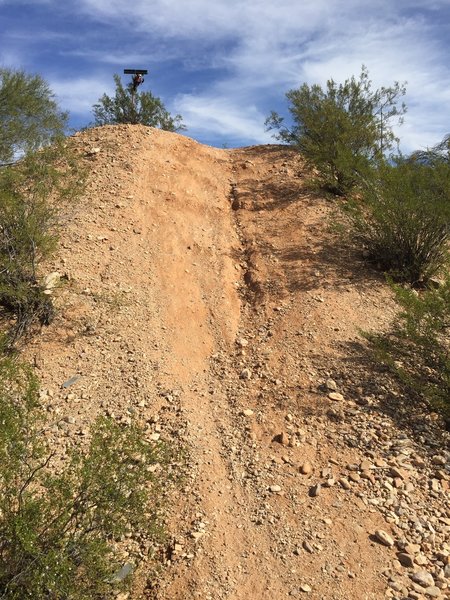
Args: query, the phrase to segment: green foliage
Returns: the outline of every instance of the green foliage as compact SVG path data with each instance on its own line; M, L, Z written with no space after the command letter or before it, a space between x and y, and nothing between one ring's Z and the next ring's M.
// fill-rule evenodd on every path
M421 285L430 279L445 265L448 258L448 244L450 237L450 163L438 162L432 166L417 161L400 160L395 164L381 164L372 181L368 182L363 194L363 203L353 202L353 222L358 242L366 249L370 258L384 270L389 272L395 279Z
M0 163L11 161L17 156L37 149L63 134L67 121L67 115L59 110L53 94L44 80L38 75L30 75L22 71L0 68Z
M159 533L157 514L159 493L158 482L167 477L168 453L161 444L147 442L141 429L136 425L122 427L111 419L99 418L92 430L90 443L86 448L70 451L63 462L51 450L45 436L45 428L38 402L37 384L29 369L10 358L0 360L0 597L5 599L66 600L105 599L117 585L114 577L120 565L115 543L130 532L139 531L148 541L157 541ZM161 472L156 475L159 464Z
M53 314L52 302L38 283L38 265L44 259L49 257L56 247L59 216L65 203L71 202L82 189L82 173L75 157L62 140L37 152L28 154L13 166L0 169L0 304L15 320L10 332L11 346L26 332L33 323L38 321L47 325Z
M358 81L353 77L339 85L331 79L327 82L326 91L319 85L303 84L300 88L291 90L286 94L294 124L290 129L284 126L284 119L273 111L266 121L266 127L279 130L277 137L285 142L296 145L312 166L317 169L322 187L338 195L345 195L357 185L361 176L365 178L373 164L383 157L384 153L392 149L397 140L394 135L390 123L395 118L401 119L406 110L405 106L397 107L398 99L405 94L405 86L395 82L393 86L388 88L383 87L374 91L366 68L363 66Z
M116 74L114 77L116 88L115 97L110 97L105 94L99 99L98 103L93 106L93 112L95 119L95 125L99 126L113 124L140 124L158 128L169 131L178 131L184 129L181 116L177 115L173 118L165 108L160 98L154 96L149 92L141 92L133 91L133 87L130 83L125 89L122 84L120 77Z
M441 411L450 426L450 338L448 334L450 325L450 275L447 275L442 285L435 289L429 289L420 293L413 290L393 285L397 301L402 309L395 330L388 335L371 337L380 358L392 366L401 379L425 397L435 409Z

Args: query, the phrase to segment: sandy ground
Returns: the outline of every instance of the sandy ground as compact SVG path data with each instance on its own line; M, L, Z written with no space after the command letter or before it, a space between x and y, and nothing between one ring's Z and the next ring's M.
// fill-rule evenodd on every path
M88 190L80 202L66 213L60 253L48 269L67 275L68 283L55 293L60 315L27 349L42 381L42 396L54 424L49 434L61 452L89 434L89 426L98 414L107 414L125 422L133 415L168 442L181 443L188 451L188 475L168 501L169 538L164 551L165 568L156 580L143 563L131 599L276 600L291 597L338 600L374 600L386 597L410 598L445 597L450 521L447 478L439 479L430 497L434 457L445 451L435 416L394 410L400 393L370 365L360 329L385 329L395 314L391 296L381 277L368 269L357 255L332 232L333 203L308 190L305 167L295 150L275 145L224 151L204 146L184 136L138 126L118 126L90 130L74 137L89 173ZM423 560L409 569L401 566L396 553L418 539L411 512L422 522L430 522L435 533L433 545L425 532L418 543ZM426 589L410 578L419 569L429 570L436 584ZM381 544L373 535L380 528L396 541L392 548ZM402 482L393 469L412 469ZM61 386L75 374L81 377L68 389ZM406 479L415 483L408 492Z

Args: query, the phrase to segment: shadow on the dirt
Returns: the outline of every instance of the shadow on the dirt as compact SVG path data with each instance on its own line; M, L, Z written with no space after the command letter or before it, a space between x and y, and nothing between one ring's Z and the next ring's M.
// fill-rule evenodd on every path
M336 224L341 222L341 218L336 216L338 210L332 199L328 200L318 191L310 189L299 164L297 172L294 167L290 166L291 175L286 173L276 174L268 180L251 178L241 180L233 192L237 207L254 216L254 222L259 224L261 229L259 237L254 239L253 245L265 259L277 261L277 269L283 277L287 291L311 291L324 287L324 283L335 288L344 288L350 284L359 287L361 292L367 290L384 282L384 277L368 265L356 248L349 243L345 236L336 233ZM286 163L275 164L277 159L286 161L286 146L264 147L264 153L274 158L274 168L283 169L282 165ZM306 216L314 213L314 209L318 209L312 221ZM269 213L260 220L261 212ZM282 211L279 218L276 211ZM292 150L295 157L296 151Z
M286 276L289 291L312 291L319 288L330 287L337 289L348 287L350 284L357 287L362 292L384 283L384 276L369 268L356 249L348 245L335 235L329 235L320 246L309 243L300 243L279 250L275 252L282 266ZM323 231L316 234L310 229L309 234L317 240L323 237Z
M354 341L342 344L343 355L347 358L333 361L333 375L336 380L342 382L342 389L346 398L353 399L369 413L376 413L392 420L396 427L416 442L421 443L424 451L435 454L436 448L440 448L449 443L447 430L450 424L445 422L444 418L436 414L418 392L400 380L390 368L377 360L369 345Z

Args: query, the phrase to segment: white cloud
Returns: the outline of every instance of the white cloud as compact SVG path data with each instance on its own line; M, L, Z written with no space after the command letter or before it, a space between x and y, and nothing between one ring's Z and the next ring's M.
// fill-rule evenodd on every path
M114 95L114 83L111 77L106 78L101 76L95 77L92 76L87 78L69 79L56 79L49 82L52 90L54 91L61 106L70 111L71 114L80 115L84 116L91 112L93 104L95 104L103 93L110 95Z
M323 84L331 77L339 82L353 75L358 76L362 63L367 66L375 87L391 85L395 81L408 81L406 101L410 108L400 135L409 150L430 137L429 145L446 133L448 128L447 108L450 94L450 70L445 28L450 14L450 0L380 0L376 2L365 0L160 0L79 0L75 8L58 0L34 0L50 3L60 12L84 14L87 37L59 52L68 58L89 60L95 71L102 65L152 66L157 64L161 72L169 62L176 63L186 92L175 99L175 110L180 111L191 129L212 135L234 135L254 141L267 141L263 126L268 98L283 98L286 91L305 82ZM95 77L62 83L56 80L51 84L68 108L79 112L89 110L98 97L98 90L112 91L112 79L108 73L109 79L104 82ZM99 23L105 29L101 41L88 35ZM209 68L208 80L188 86L205 68Z
M263 128L264 116L255 106L246 106L232 100L207 95L201 96L183 95L176 98L174 105L175 110L183 115L184 121L188 128L190 135L196 135L207 136L212 130L217 136L222 136L230 140L239 140L246 139L250 143L268 143L272 141L270 134L264 132Z

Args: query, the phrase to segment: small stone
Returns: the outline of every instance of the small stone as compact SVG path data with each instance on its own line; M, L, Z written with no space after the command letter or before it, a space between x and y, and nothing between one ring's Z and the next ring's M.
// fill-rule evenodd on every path
M57 287L60 282L61 278L61 276L59 272L56 271L49 274L43 278L43 286L46 290L50 290L55 288L56 287Z
M311 488L309 493L310 497L316 497L320 494L321 490L321 486L322 487L320 483L319 483Z
M277 493L281 492L281 486L277 485L272 485L269 487L269 491L273 493Z
M306 541L303 541L302 545L305 551L311 554L314 553L314 549L313 548L309 542L305 540Z
M313 472L313 468L310 462L308 461L306 461L300 466L299 470L301 474L307 475Z
M242 414L247 417L249 417L253 415L254 413L254 411L250 409L246 409L244 410L243 410Z
M409 590L408 595L408 600L410 599L413 600L424 600L424 596L420 593L414 590Z
M308 593L312 592L312 588L307 584L303 584L300 586L300 590L303 592Z
M414 555L419 553L421 548L419 544L407 544L404 549L406 553L411 554L409 555Z
M372 464L371 462L367 460L363 460L360 464L359 467L361 471L370 471L372 468Z
M327 389L333 392L337 390L337 386L336 382L332 379L330 378L329 380L328 378L325 384Z
M392 466L391 468L390 466L390 473L393 478L398 478L402 480L406 479L408 475L405 470Z
M421 570L414 573L410 576L413 581L421 586L425 588L432 586L434 586L434 581L433 577L429 572L424 570Z
M240 379L246 380L250 380L252 376L252 373L250 369L246 368L242 370L240 374Z
M414 566L414 557L406 553L399 553L398 552L397 557L402 566L406 567L407 568L413 568Z
M131 563L126 563L113 575L112 580L114 583L118 583L123 581L132 573L134 569L134 565Z
M247 347L249 343L245 338L238 338L236 341L237 345L241 347Z
M374 535L377 541L384 545L388 547L390 547L394 546L394 540L388 533L383 530L379 529L374 532Z
M351 489L351 485L347 479L343 477L342 476L339 480L339 482L342 488L346 490L350 490Z
M337 392L332 392L328 394L328 398L334 401L340 401L344 400L344 396L341 394Z
M441 488L440 483L441 482L437 479L433 478L432 480L431 478L431 490L435 492L439 492Z
M402 582L396 579L391 579L388 584L390 588L394 590L399 592L403 589L403 585Z
M427 597L436 598L441 598L441 590L436 586L431 586L424 589L424 593Z

